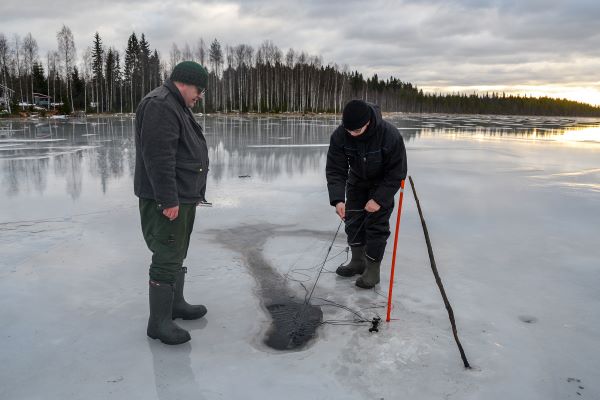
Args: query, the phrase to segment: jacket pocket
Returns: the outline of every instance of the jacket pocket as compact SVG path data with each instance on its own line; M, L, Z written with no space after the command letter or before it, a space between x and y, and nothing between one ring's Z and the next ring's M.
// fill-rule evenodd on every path
M368 152L365 156L366 170L368 178L374 178L380 176L383 172L383 159L381 150L376 150L378 151Z
M176 170L178 190L180 197L189 198L202 198L201 190L205 187L207 175L207 168L202 162L190 160L177 160L176 165Z

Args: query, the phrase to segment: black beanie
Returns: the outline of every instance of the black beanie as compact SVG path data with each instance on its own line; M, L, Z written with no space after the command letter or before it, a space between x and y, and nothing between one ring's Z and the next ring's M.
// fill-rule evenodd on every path
M171 81L175 81L196 86L202 89L206 89L208 81L208 72L203 66L193 61L183 61L176 65L173 70L170 77Z
M361 128L369 122L371 118L371 110L368 104L361 100L350 100L345 106L343 111L342 120L342 124L345 129L352 130L356 130Z

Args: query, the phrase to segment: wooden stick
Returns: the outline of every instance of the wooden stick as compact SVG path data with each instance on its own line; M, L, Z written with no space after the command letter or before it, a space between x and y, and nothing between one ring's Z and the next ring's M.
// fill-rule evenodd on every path
M401 187L398 207L396 224L394 244L392 261L390 279L388 298L386 322L389 322L391 318L391 308L394 276L397 246L401 215L403 199L405 180L402 180L400 187Z
M413 179L409 175L409 179L414 196L418 209L419 214L425 237L432 270L437 284L440 290L445 306L447 310L452 327L454 337L458 347L465 368L469 369L471 368L469 364L464 351L458 337L456 325L452 308L447 297L440 277L436 265L428 232L421 208L414 185Z

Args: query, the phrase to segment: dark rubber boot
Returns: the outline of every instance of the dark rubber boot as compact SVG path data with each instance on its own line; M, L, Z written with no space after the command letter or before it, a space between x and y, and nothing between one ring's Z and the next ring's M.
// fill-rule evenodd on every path
M352 255L351 261L347 265L338 267L336 270L336 274L343 277L351 277L357 274L362 274L365 269L366 265L365 250L365 246L359 246L355 247L351 247Z
M188 269L184 267L177 273L176 278L172 314L172 319L181 318L185 320L192 320L202 318L207 312L205 305L191 305L186 302L183 296L184 283L185 279L185 275Z
M369 289L373 287L380 282L380 267L381 261L373 261L366 257L366 269L362 274L357 280L355 284L360 288Z
M147 335L153 339L158 339L166 344L173 345L185 343L191 339L190 334L172 321L173 291L174 293L173 285L150 280L149 285L149 292L150 314L147 330Z

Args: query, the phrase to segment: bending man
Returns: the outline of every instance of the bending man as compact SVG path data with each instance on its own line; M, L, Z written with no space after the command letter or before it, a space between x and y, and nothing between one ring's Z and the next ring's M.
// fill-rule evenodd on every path
M332 134L327 157L326 174L330 204L335 207L337 214L344 220L349 245L352 251L352 259L348 265L339 267L336 271L339 276L348 277L361 274L355 285L362 288L371 288L380 282L380 266L390 232L389 227L389 220L394 207L394 197L407 173L406 151L402 137L394 126L382 119L381 111L378 106L359 100L350 100L343 109L342 124Z

